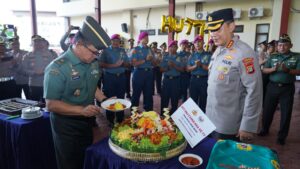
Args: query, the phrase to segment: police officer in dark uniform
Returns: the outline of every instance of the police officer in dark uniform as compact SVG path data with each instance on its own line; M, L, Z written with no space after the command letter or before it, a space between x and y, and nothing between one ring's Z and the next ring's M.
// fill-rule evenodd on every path
M16 90L16 83L13 76L14 76L14 69L13 71L14 62L13 57L7 54L6 51L6 45L5 38L0 36L0 100L8 99L10 98L17 97Z
M159 66L154 66L154 70L153 68L154 74L154 86L155 86L153 89L153 96L155 93L155 87L156 87L157 94L161 95L161 88L162 74L160 70ZM152 42L150 46L156 60L160 61L162 60L162 56L161 52L157 47L157 42Z
M131 74L133 70L133 66L131 64L130 67L126 68L125 72L126 78L126 88L125 92L126 94L126 98L131 99ZM126 51L128 57L132 56L131 55L131 51L133 50L134 46L134 41L136 41L132 38L130 38L129 40L128 38L129 47Z
M23 69L23 63L24 55L25 55L29 52L21 49L20 50L20 45L19 38L14 38L12 42L12 49L9 54L9 55L13 56L14 60L14 67L15 73L14 78L16 82L16 93L18 98L21 98L22 91L23 89L26 98L29 99L29 88L28 84L29 80L29 77L23 74L24 70Z
M177 41L171 41L168 46L169 50L169 54L165 56L160 64L160 69L163 73L162 93L161 98L161 111L162 113L164 108L168 108L170 99L171 101L171 110L170 112L171 114L175 112L178 106L178 102L180 95L180 90L178 90L180 87L180 76L181 72L183 72L185 68L185 66L181 59L182 59L176 52L178 47L177 45Z
M23 68L24 72L23 72L25 76L29 76L29 82L30 97L28 97L32 100L39 101L44 103L43 94L43 86L44 74L44 70L49 63L56 58L57 54L53 55L54 54L47 49L49 48L44 48L45 39L38 35L34 35L32 38L32 42L33 48L32 52L28 52L24 57L23 62Z
M187 71L187 70L183 70L185 71L181 72L180 79L180 93L182 101L185 102L187 99L188 87L189 89L190 83L190 72ZM186 51L186 49L188 45L188 40L184 39L180 41L180 51L177 53L179 57L180 56L182 61L185 66L185 69L186 69L189 57L190 57L191 53Z
M202 36L196 36L194 40L194 44L196 49L192 56L189 60L187 70L191 72L190 89L190 96L196 103L201 109L204 113L205 111L206 105L207 93L208 67L211 57L211 53L204 51L203 46L204 42Z
M125 69L130 66L129 63L128 57L124 49L120 47L120 43L121 39L119 34L113 34L111 37L111 41L112 45L105 49L103 51L100 58L100 65L103 69L104 73L103 82L103 90L104 94L108 97L112 97L115 96L118 98L124 99L125 95L126 82ZM123 121L124 117L124 111L117 112L117 113L110 111L106 110L106 116L112 127L114 125L115 117L116 115L116 119L117 123L119 123Z
M277 143L284 146L287 135L289 131L290 123L292 112L294 97L295 89L295 85L296 75L300 75L300 58L299 54L294 53L289 50L292 48L291 38L287 34L283 34L279 39L278 44L278 53L271 56L264 66L263 71L264 73L269 74L269 79L270 81L267 87L263 112L262 125L263 123L262 129L259 134L260 136L264 136L268 134L270 126L272 122L274 113L276 109L278 102L280 105L281 113L280 128L277 137Z
M85 149L92 144L93 138L93 133L92 128L95 120L94 116L100 112L100 108L94 104L94 98L101 102L107 98L97 87L98 80L101 73L99 70L99 63L95 60L99 50L106 48L110 45L110 39L106 33L92 17L88 16L85 20L81 30L76 34L74 44L70 46L66 52L49 64L45 70L44 87L44 96L46 100L47 109L51 112L50 117L56 155L58 169L83 169Z
M157 63L153 53L149 47L147 45L149 40L148 37L148 33L146 32L142 32L139 34L138 41L139 45L132 50L131 59L132 64L134 67L133 75L132 80L132 86L133 90L132 99L132 106L134 106L138 107L139 105L140 97L141 93L143 93L144 99L143 98L144 105L144 109L147 111L153 110L153 84L154 83L153 68Z

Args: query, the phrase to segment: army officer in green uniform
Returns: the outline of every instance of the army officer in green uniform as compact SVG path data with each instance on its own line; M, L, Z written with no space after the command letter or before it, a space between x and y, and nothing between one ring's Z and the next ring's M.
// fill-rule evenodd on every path
M279 38L278 45L278 53L272 55L268 60L264 66L263 71L264 73L269 74L269 81L266 92L264 108L263 107L262 129L259 134L260 136L264 136L268 134L270 126L272 122L274 113L276 109L278 103L280 103L281 114L280 127L277 137L277 143L281 145L285 145L285 140L288 134L292 112L293 106L295 87L294 83L296 79L296 75L300 75L300 59L299 55L290 51L292 44L290 39L288 35L284 34Z
M101 74L98 66L98 62L95 59L98 54L98 50L106 48L110 45L110 40L108 36L95 20L91 17L87 16L81 30L75 35L75 42L66 52L49 64L45 71L44 86L44 96L46 100L47 109L51 112L50 117L56 155L58 168L61 169L82 169L83 167L85 149L91 144L93 139L92 134L92 128L94 120L94 116L100 112L100 108L93 104L95 98L100 102L106 99L106 97L97 87L98 80Z

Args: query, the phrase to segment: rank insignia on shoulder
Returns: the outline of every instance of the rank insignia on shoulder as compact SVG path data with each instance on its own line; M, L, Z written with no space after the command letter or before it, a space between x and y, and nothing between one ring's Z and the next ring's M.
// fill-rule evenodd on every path
M233 46L234 42L235 41L231 40L226 47L229 48L231 48Z
M235 57L228 55L224 57L226 60L231 60Z
M254 58L246 58L242 60L245 68L246 69L246 73L249 74L253 74L255 71L254 64L254 60L253 62Z
M61 65L66 61L63 59L59 59L55 61L56 64Z
M80 91L81 90L77 89L75 90L73 95L76 96L80 96Z
M52 69L48 72L53 75L57 75L61 73L56 69Z

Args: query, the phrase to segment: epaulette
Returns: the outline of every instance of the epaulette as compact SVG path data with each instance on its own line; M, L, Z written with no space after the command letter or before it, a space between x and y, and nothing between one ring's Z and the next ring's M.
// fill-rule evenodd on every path
M56 60L53 62L59 66L59 67L66 63L66 58L60 58Z

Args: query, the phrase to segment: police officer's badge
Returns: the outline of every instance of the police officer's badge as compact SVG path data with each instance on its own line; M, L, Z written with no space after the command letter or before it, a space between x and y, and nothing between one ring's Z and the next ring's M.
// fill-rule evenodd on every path
M78 89L76 89L73 94L75 96L80 96L80 90Z
M246 70L246 73L249 74L253 74L255 71L254 64L254 60L253 62L254 58L245 58L244 60L243 58L243 63Z
M74 80L80 79L79 71L78 73L76 70L72 69L71 77L73 81Z

